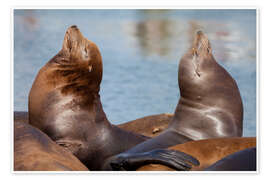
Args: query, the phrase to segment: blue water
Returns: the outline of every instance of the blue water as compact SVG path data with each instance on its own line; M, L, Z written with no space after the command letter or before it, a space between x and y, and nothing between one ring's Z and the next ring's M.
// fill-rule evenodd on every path
M112 123L117 124L130 121L144 116L162 113L173 113L179 98L178 79L177 75L179 60L189 46L191 35L195 30L200 29L206 32L212 44L213 53L217 60L234 78L238 84L244 105L244 136L256 136L256 10L251 10L14 10L14 110L27 111L28 94L38 70L61 49L64 33L69 26L75 24L79 27L84 36L93 41L98 45L102 54L104 68L100 94L104 109L108 118Z

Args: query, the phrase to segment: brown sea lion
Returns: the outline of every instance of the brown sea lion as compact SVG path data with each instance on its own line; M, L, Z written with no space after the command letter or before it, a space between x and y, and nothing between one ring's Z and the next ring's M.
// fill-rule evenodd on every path
M199 166L194 166L190 169L194 171L199 170L204 170L223 158L236 152L243 150L247 148L255 147L256 145L256 138L254 137L237 137L233 138L217 138L202 140L186 142L186 143L170 147L169 149L171 149L179 151L184 152L194 157L198 160L199 160L200 164ZM168 167L161 165L155 164L151 164L149 165L143 166L136 170L141 171L168 171L175 170ZM241 169L240 165L239 167L239 171Z
M45 134L36 128L28 124L21 122L15 122L14 125L14 171L88 171L87 167L86 167L70 152L59 146L54 142Z
M225 69L217 63L213 56L210 43L206 35L202 32L198 31L195 36L192 46L182 58L179 65L179 71L178 76L180 92L181 96L172 119L167 129L163 131L160 135L137 145L127 151L120 154L113 158L112 159L112 163L116 165L122 161L123 157L128 158L130 156L134 157L136 153L147 152L156 149L165 148L190 141L203 139L227 137L242 137L242 132L243 106L239 90L235 81ZM138 156L143 163L144 159Z
M29 96L29 123L34 126L42 130L58 144L68 149L91 170L98 170L111 168L108 163L104 168L104 162L112 156L129 149L139 143L145 141L148 137L126 131L119 128L113 125L108 121L101 104L99 92L102 78L102 58L98 47L92 42L84 37L77 26L71 26L67 31L64 38L63 46L59 53L48 62L39 72L32 86ZM163 159L158 160L167 164L172 162L172 166L177 166L176 158L177 154L170 155L170 151L162 150ZM180 169L185 163L181 153L179 153Z

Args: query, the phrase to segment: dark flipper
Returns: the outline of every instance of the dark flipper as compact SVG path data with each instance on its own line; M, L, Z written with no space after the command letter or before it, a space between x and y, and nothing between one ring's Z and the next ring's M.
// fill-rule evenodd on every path
M144 165L151 164L161 164L180 171L183 170L190 170L192 166L193 165L197 166L200 164L198 160L191 156L185 153L179 151L163 149L157 149L148 152L138 153L122 153L116 156L112 159L110 163L112 170L135 170Z

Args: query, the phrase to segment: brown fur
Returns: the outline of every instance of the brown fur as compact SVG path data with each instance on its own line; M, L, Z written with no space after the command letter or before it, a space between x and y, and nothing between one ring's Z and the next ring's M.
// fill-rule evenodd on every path
M154 137L158 135L162 132L167 128L170 121L173 116L173 114L163 113L165 114L160 114L143 117L129 122L118 125L118 127L126 130L129 131L140 134L150 137Z
M14 170L17 171L87 171L88 169L73 155L70 152L59 146L54 142L44 133L28 124L20 122L15 122L14 125Z

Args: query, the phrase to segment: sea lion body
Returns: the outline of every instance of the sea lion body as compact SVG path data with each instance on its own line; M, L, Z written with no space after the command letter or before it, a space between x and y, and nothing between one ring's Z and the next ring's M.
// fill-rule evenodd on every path
M200 166L194 166L190 169L193 171L204 170L212 165L218 161L234 153L248 148L255 147L256 147L256 138L254 137L237 137L233 138L217 138L202 140L186 142L186 143L170 147L168 148L175 150L187 153L195 158L200 162ZM153 164L149 165L143 166L136 170L141 171L170 171L174 170L170 168L162 165L156 164ZM241 166L239 166L238 170L241 170Z
M54 142L45 134L36 128L28 124L21 122L15 122L14 125L14 170L17 171L88 171L87 167L86 167L70 152L59 146Z
M58 144L64 147L70 151L87 166L90 170L98 170L102 167L104 160L111 156L122 152L147 139L147 137L129 132L110 124L103 110L99 95L100 85L102 78L102 58L97 46L95 44L84 37L76 26L72 26L67 31L65 36L62 50L45 65L39 72L32 86L29 96L29 123L34 126L42 130Z

